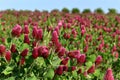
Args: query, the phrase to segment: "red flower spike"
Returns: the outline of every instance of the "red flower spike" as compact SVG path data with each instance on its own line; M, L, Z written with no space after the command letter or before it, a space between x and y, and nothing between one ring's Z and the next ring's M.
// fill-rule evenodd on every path
M95 62L96 65L99 65L102 61L102 56L99 55L96 59Z
M43 56L41 57L47 58L49 56L49 52L47 47L45 46L41 46L38 48L38 52L39 56Z
M20 36L22 31L22 27L21 26L17 24L17 25L13 27L12 32L12 36L19 37Z
M108 68L105 75L104 76L104 80L114 80L114 75L113 77L112 69L110 68Z
M88 50L88 45L85 46L83 51L86 53Z
M37 32L37 39L40 40L42 39L43 35L43 30L42 29L38 29Z
M24 49L21 54L22 58L23 57L27 56L29 50L28 49Z
M32 34L33 38L35 38L36 40L37 36L37 27L35 25L33 28Z
M64 58L61 62L61 64L66 65L68 63L69 57Z
M21 58L19 63L21 64L19 65L24 65L25 61L25 58L23 57Z
M24 37L24 43L30 44L30 42L28 34L25 34Z
M74 37L75 39L77 35L77 33L75 29L72 29L72 33Z
M6 51L5 53L5 57L8 62L10 62L11 58L11 52L10 51Z
M95 65L93 65L88 69L87 73L91 73L91 74L95 72Z
M58 55L59 57L64 56L64 55L66 51L64 47L61 47L58 52Z
M72 71L76 70L76 66L72 66L71 68L71 72Z
M59 42L58 37L58 35L56 31L53 31L52 36L52 42L55 44Z
M5 46L1 44L0 47L0 54L2 57L4 53L6 49L6 47Z
M63 67L63 71L68 71L68 66L64 65Z
M33 47L36 47L37 43L36 41L33 41L32 44Z
M85 33L85 30L82 30L81 33L82 37Z
M63 73L63 66L60 65L56 70L56 74L58 75L62 75Z
M116 45L114 45L112 51L114 51L112 52L117 51L117 49Z
M14 44L12 44L11 49L10 49L12 53L15 53L16 51L16 45Z
M86 59L86 55L85 54L81 54L79 58L77 58L77 62L81 64L85 63Z
M38 48L36 47L35 46L32 52L32 56L35 60L38 56Z
M25 34L29 34L29 29L28 25L25 25L23 29L23 33Z

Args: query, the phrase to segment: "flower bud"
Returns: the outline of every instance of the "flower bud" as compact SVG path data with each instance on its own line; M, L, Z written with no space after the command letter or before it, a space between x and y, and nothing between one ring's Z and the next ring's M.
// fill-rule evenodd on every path
M25 34L29 34L29 29L28 25L25 25L23 29L23 33Z
M11 52L10 51L6 51L5 54L5 59L9 62L11 59Z
M56 31L53 31L52 36L52 41L54 44L58 43L59 39L58 41L58 35Z
M37 36L37 27L35 25L33 28L32 34L33 38L35 38L36 40Z
M43 56L41 57L47 58L49 56L49 52L47 47L45 46L41 46L38 48L38 52L39 56Z
M85 54L81 54L79 58L77 58L77 62L81 64L85 63L86 59L86 55Z
M63 71L68 71L68 66L64 65L63 66Z
M95 65L93 65L88 69L87 73L91 73L91 74L95 72Z
M38 29L37 32L37 39L40 40L42 39L43 35L43 30L42 29Z
M99 65L102 61L102 56L99 55L96 59L95 62L96 65Z
M61 75L63 74L63 66L60 65L56 70L56 74Z
M23 57L27 56L29 50L28 49L24 49L21 53L22 58Z
M37 44L37 42L35 41L34 42L33 40L32 45L34 48Z
M17 26L13 27L12 31L12 35L16 37L19 37L20 36L22 31L22 27L19 25L15 25Z
M24 37L24 43L30 44L30 42L28 34L25 34Z
M76 70L76 66L72 66L71 68L71 72L72 71Z
M61 62L61 64L66 65L68 63L69 57L64 58Z
M66 51L64 47L61 47L59 51L58 50L58 55L59 57L64 56L64 55Z
M35 46L32 52L32 56L35 60L38 56L38 48L36 47Z
M110 68L108 68L105 75L104 76L104 80L114 80L114 75L113 77L112 69Z
M5 51L6 49L6 47L5 46L1 44L0 47L0 55L4 56L3 55Z
M16 50L16 45L14 44L12 44L11 49L10 49L12 53L14 53L18 50Z
M20 60L19 64L22 65L24 65L25 61L25 58L23 56Z

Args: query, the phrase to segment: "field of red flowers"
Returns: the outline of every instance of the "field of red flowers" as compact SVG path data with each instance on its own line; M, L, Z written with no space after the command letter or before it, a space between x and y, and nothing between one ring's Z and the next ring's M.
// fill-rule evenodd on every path
M0 14L0 80L120 80L120 60L119 56L120 50L120 18L119 14L109 14L89 13L80 13L82 14L74 13L67 13L56 11L49 12L45 11L41 12L37 11L23 11L8 10L4 11L1 11Z

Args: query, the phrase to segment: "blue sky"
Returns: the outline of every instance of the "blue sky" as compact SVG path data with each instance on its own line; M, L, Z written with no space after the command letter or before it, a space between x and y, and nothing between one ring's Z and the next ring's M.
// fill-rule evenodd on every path
M118 10L119 13L120 11L120 0L0 0L0 10L11 9L21 10L20 9L26 10L24 9L32 10L39 9L40 11L45 10L49 10L49 11L53 9L57 9L56 8L60 10L65 7L66 7L71 10L72 8L76 8L75 7L80 9L80 11L81 11L86 8L88 8L92 10L90 11L94 11L94 9L98 8L102 8L106 13L108 10L108 8L114 8Z

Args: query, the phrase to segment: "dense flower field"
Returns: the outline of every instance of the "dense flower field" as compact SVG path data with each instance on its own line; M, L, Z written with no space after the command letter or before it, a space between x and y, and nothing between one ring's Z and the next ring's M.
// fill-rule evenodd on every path
M120 16L117 14L112 15L112 14L85 13L79 14L75 13L75 14L66 13L54 11L49 13L46 11L41 12L37 11L37 10L33 12L31 11L12 11L8 10L6 11L1 11L0 14L0 79L3 80L120 80L120 60L119 56L120 50Z

